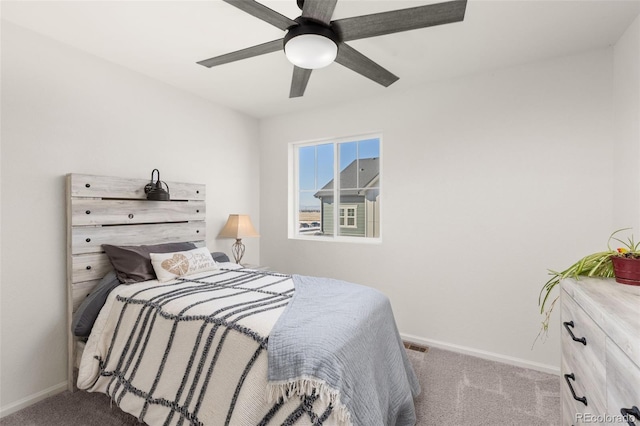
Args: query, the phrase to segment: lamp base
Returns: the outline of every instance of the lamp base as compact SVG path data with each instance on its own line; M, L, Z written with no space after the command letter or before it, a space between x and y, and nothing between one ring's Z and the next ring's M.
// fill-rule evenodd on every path
M233 244L232 249L233 256L236 263L239 264L243 256L245 251L245 247L243 243L242 244L241 239L236 239L236 242Z

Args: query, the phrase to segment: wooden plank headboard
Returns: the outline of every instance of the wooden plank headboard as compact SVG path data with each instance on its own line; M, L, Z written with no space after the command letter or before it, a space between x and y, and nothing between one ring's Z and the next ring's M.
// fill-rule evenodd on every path
M171 201L147 201L144 189L149 180L77 174L68 174L67 179L67 279L68 313L67 328L68 336L68 389L74 391L74 369L78 364L84 344L71 333L71 324L73 313L98 282L112 268L102 248L102 244L127 245L155 244L169 242L193 242L200 247L206 245L206 228L205 185L173 182L168 182Z

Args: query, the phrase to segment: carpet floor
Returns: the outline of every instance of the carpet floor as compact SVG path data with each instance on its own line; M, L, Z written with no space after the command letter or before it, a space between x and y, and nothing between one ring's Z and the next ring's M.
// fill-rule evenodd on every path
M498 426L517 425L538 426L560 425L560 377L552 375L438 349L431 348L425 352L406 350L422 386L422 392L415 401L419 426L475 425ZM74 393L63 392L1 419L0 426L103 426L140 425L136 418L112 406L107 395L79 391Z
M418 426L462 425L502 426L513 425L542 426L561 425L561 405L560 396L561 382L558 376L434 348L430 348L424 355L409 349L408 354L422 387L422 392L415 400Z

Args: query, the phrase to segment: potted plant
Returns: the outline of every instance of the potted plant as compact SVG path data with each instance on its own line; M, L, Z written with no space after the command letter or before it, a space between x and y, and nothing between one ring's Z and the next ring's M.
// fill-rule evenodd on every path
M623 284L640 285L640 242L635 242L632 234L625 242L615 236L620 232L631 228L625 228L616 231L611 234L607 243L607 250L588 255L579 260L563 271L558 272L549 270L551 277L541 289L538 302L540 307L540 312L544 316L541 333L547 332L551 313L559 297L558 295L549 303L549 299L552 291L563 278L573 278L577 279L581 276L608 278L615 277L616 281ZM615 250L611 249L611 240L619 241L623 246Z

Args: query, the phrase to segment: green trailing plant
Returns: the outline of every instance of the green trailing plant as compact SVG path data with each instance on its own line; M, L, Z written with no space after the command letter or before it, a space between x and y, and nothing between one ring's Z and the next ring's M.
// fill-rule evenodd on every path
M569 278L579 279L580 276L607 278L614 277L614 272L613 265L611 260L612 256L618 256L634 258L640 258L640 242L635 242L632 234L626 241L616 238L617 233L631 229L629 228L624 228L613 232L609 237L607 244L607 250L591 254L582 258L563 271L559 271L548 270L551 277L544 285L541 290L539 296L538 303L540 307L540 312L543 316L542 327L538 337L547 333L551 314L555 305L559 298L559 295L554 297L550 302L550 297L555 287L559 284L562 279ZM624 246L613 250L611 247L612 240L617 241Z

